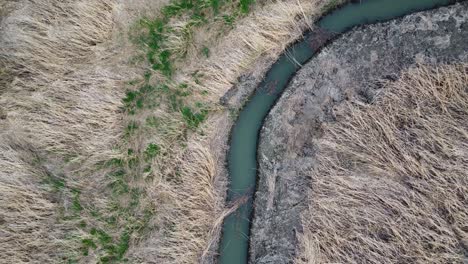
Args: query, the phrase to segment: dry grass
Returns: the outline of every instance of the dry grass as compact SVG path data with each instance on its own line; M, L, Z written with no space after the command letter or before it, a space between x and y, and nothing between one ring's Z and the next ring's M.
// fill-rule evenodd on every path
M301 240L301 254L296 263L462 263L468 253L468 94L468 64L432 68L421 66L408 70L398 81L388 84L384 95L371 105L355 102L339 106L335 110L338 122L324 126L324 137L318 140L319 152L316 170L312 174L312 189L310 193L310 209L303 217L305 230Z
M1 205L0 214L0 243L2 248L0 263L24 263L34 260L37 264L52 261L58 262L64 250L59 251L65 235L64 226L57 222L54 216L56 203L49 198L41 183L46 176L46 170L36 168L37 157L34 150L22 140L19 135L8 135L2 131L0 138L0 182L0 201Z
M86 67L100 60L99 45L110 38L113 25L113 7L110 1L99 1L87 3L74 1L67 1L59 3L52 1L33 1L24 4L3 21L3 31L1 37L0 57L4 63L8 65L8 71L16 78L2 90L1 107L8 110L8 119L21 127L27 128L30 139L37 148L61 155L78 156L89 156L109 148L110 143L118 136L115 117L121 102L122 92L116 92L117 81L127 78L97 67Z
M219 208L223 208L223 201L216 192L215 183L215 170L216 163L212 156L203 145L201 141L190 146L174 163L178 165L178 178L169 180L162 178L156 179L153 187L150 191L154 202L159 205L158 210L162 213L156 216L159 228L150 237L152 243L142 243L143 250L132 250L131 254L135 261L147 261L177 263L192 263L200 258L201 251L206 247L209 240L209 232L213 226L213 222L219 213ZM143 251L146 255L137 255ZM158 244L155 248L153 243ZM180 249L175 252L174 248Z
M112 180L108 179L109 168L103 168L102 163L113 158L118 158L122 155L115 147L121 140L124 130L122 102L125 92L125 82L136 76L140 69L128 64L132 49L125 33L129 22L141 15L138 8L145 7L148 12L160 4L144 5L145 0L132 2L131 8L122 1L8 1L8 11L0 24L0 125L2 133L0 167L1 200L0 211L2 238L1 262L18 263L29 261L40 263L55 263L79 260L83 263L95 262L103 253L91 248L88 256L83 256L82 239L88 239L93 229L104 230L115 241L119 241L128 219L139 224L133 215L109 209L116 201L108 187ZM116 202L121 205L129 204L129 195L122 195ZM111 227L105 222L117 215L116 227ZM139 216L147 201L142 201L134 214Z
M84 164L85 160L92 164L111 155L110 147L119 134L118 114L122 93L115 89L120 81L129 77L110 70L97 62L104 59L101 55L102 44L110 39L113 27L113 1L15 1L10 1L8 15L1 20L0 49L0 63L6 70L0 76L0 112L4 113L0 120L1 138L0 178L1 198L0 213L2 232L0 263L21 263L31 261L37 263L58 262L68 258L80 247L70 237L75 229L75 221L65 221L59 216L72 210L68 194L58 194L52 184L45 184L52 179L59 185L66 181L70 187L91 182L74 171L84 169L75 167L71 164Z
M203 28L194 34L202 35L194 39L205 39L207 43L197 43L193 50L200 50L203 45L209 45L211 54L210 58L205 58L199 53L191 52L192 56L183 61L183 66L177 65L180 70L175 79L183 80L200 89L207 90L215 94L217 99L222 95L238 81L238 77L248 72L261 79L271 64L285 48L288 44L301 37L305 29L312 27L314 19L320 16L329 1L309 1L291 0L289 1L271 1L262 6L256 6L251 14L239 21L234 28L221 38L214 39L209 35L210 29ZM202 72L201 86L193 81L189 76L194 72Z
M159 215L156 220L158 228L145 242L141 243L146 248L141 251L137 249L132 250L130 255L139 261L181 263L211 262L216 254L216 241L219 236L221 220L233 209L223 207L226 182L226 175L224 169L225 150L231 123L228 110L218 106L219 98L227 92L242 74L249 72L260 80L270 65L287 45L301 36L303 32L322 11L327 1L272 1L254 7L251 13L237 22L234 27L222 35L216 28L226 29L220 22L187 30L188 18L184 17L171 21L169 25L175 28L174 35L169 37L175 61L173 79L169 84L173 88L182 83L187 84L193 94L184 99L184 103L190 105L197 101L203 103L210 111L206 122L193 133L190 129L185 144L178 144L178 140L184 137L187 126L180 115L172 114L168 102L164 102L158 107L158 111L149 110L137 115L139 120L152 115L160 119L162 123L172 124L170 131L154 129L138 138L139 142L132 145L146 146L150 142L154 142L161 146L161 156L154 161L151 177L155 179L154 186L150 188L151 198L157 204ZM150 81L154 85L167 81L165 77L154 71ZM207 59L200 51L206 45L210 50L210 55ZM206 168L214 166L207 175ZM193 161L193 155L199 157ZM198 152L205 153L201 157ZM194 73L199 73L196 79ZM187 41L184 36L192 41Z
M145 63L134 63L138 53L129 43L126 35L135 18L153 15L166 1L123 1L118 0L86 1L19 0L0 3L0 151L0 212L1 242L0 262L19 263L30 261L41 263L77 260L82 263L95 262L110 251L99 240L111 239L126 253L125 237L131 229L129 256L132 260L150 262L193 263L212 260L222 218L234 209L224 207L225 178L224 161L228 133L232 122L228 111L218 106L218 100L236 81L240 75L251 71L259 79L288 43L298 38L320 12L327 1L270 1L254 6L251 14L238 17L232 28L221 21L187 30L187 17L175 17L170 24L177 29L169 39L174 49L175 70L173 79L168 82L171 90L186 82L192 93L183 101L191 106L200 101L209 112L206 121L195 129L189 127L181 114L170 109L170 101L162 100L160 106L146 108L133 115L123 112L126 82L133 79L139 84L144 84L143 72L150 71L152 76L148 83L155 86L168 79L149 68ZM159 156L148 158L147 149L154 144L158 146ZM93 240L97 247L89 243L84 250L89 256L83 256L83 239ZM219 11L226 12L238 5L235 1ZM200 51L205 46L211 50L207 59ZM150 118L158 121L159 126L147 125ZM109 161L118 162L118 166L102 166ZM129 129L129 124L139 124L138 129ZM127 192L116 194L115 186ZM198 80L194 79L193 72L199 72ZM134 205L134 193L138 194Z

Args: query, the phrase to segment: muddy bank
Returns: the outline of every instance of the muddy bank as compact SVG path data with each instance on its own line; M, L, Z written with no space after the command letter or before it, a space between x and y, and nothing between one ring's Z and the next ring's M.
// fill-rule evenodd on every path
M411 15L386 23L360 27L341 36L303 67L293 79L282 97L266 119L262 132L258 155L259 161L259 174L258 189L256 194L254 218L251 233L251 262L256 263L289 263L293 259L297 242L296 233L301 231L300 213L307 208L306 199L309 180L306 173L314 166L316 151L311 139L321 136L321 123L335 121L331 109L354 94L369 102L380 92L380 80L385 79L394 80L401 71L416 63L425 63L434 64L442 62L468 61L466 45L468 38L468 2L453 6Z

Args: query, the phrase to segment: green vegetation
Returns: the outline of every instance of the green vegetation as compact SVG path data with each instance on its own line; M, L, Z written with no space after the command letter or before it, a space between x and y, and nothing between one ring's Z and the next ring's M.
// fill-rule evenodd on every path
M138 128L139 127L137 122L136 121L132 121L127 125L125 133L126 136L131 136Z
M141 77L128 82L132 89L128 90L122 100L124 112L128 114L128 120L124 130L123 146L132 142L143 133L160 133L162 138L167 134L172 135L173 131L178 131L182 137L177 141L182 148L185 144L185 136L189 130L196 131L209 115L209 104L192 100L197 96L206 96L208 91L198 91L185 82L175 82L173 78L175 67L173 62L184 57L193 38L193 29L221 18L231 27L239 13L246 13L252 1L244 1L239 3L238 9L227 13L222 6L227 2L216 0L202 1L182 0L171 3L162 9L160 16L153 19L144 18L138 22L131 37L144 51L148 69ZM150 141L141 149L130 147L122 148L122 157L112 158L103 164L103 168L108 168L107 181L111 199L106 208L99 208L82 202L79 189L68 190L71 195L71 210L82 235L78 236L81 255L86 256L92 254L97 256L100 263L111 263L126 262L124 256L133 238L139 236L147 228L154 211L150 203L145 203L146 192L136 183L143 181L153 169L152 164L153 160L167 151L158 141ZM184 15L191 19L181 27L171 26L170 20ZM50 180L55 189L67 189L66 183L59 180ZM140 120L141 113L149 113L153 111L162 111L168 115L152 114ZM195 84L199 85L202 74L196 71L192 76ZM170 46L173 36L178 38L178 50ZM210 57L209 47L203 46L201 53L206 57ZM79 259L79 256L73 256L70 260ZM177 172L170 177L177 178Z
M78 229L81 230L80 235L73 235L68 239L79 240L79 251L82 256L88 256L91 250L98 258L100 263L114 263L125 262L124 256L129 246L132 236L136 231L140 237L142 230L146 229L149 221L153 213L152 207L148 204L142 204L141 200L145 194L143 190L131 186L131 181L130 176L125 169L126 166L131 166L132 161L138 163L138 159L132 157L136 154L129 148L127 158L123 160L121 159L113 159L106 162L105 166L112 169L108 176L112 200L105 209L97 209L94 205L85 203L81 200L81 192L79 188L71 187L63 180L59 180L51 177L46 183L62 196L69 196L71 201L67 214L67 210L62 211L62 220L75 222ZM149 144L145 152L145 156L147 160L157 156L159 152L159 146L155 144ZM67 256L68 263L75 263L79 256L75 255ZM117 237L109 234L120 234Z
M253 0L240 0L240 10L244 13L248 13L250 7L253 2Z
M198 112L194 112L191 108L187 107L183 107L181 110L182 115L188 126L188 127L193 129L198 127L206 118L208 111L203 109Z
M229 10L218 16L219 11L224 4L233 4L233 2L228 1L210 0L206 1L202 0L179 0L172 2L163 8L160 16L153 19L144 18L140 20L136 28L138 32L131 36L135 42L146 49L146 57L153 70L158 71L170 78L174 69L172 61L186 56L187 48L192 38L194 28L199 26L208 24L221 18L225 21L227 25L232 25L238 15L247 13L254 0L241 0L238 5L238 9ZM183 15L189 17L189 21L182 27L175 27L170 25L171 19ZM171 35L178 39L180 46L185 47L180 49L174 55L174 49L168 45L169 39ZM208 48L204 47L202 53L208 56ZM178 54L178 58L174 56Z
M57 178L50 175L49 176L46 180L46 184L47 182L54 190L55 191L59 191L65 188L65 181L62 179Z
M172 135L176 130L179 135L175 140L183 149L186 145L185 140L188 131L196 131L206 119L210 110L210 104L193 99L208 96L207 90L198 91L185 82L178 82L173 79L175 69L174 62L185 57L193 37L193 29L215 21L223 20L225 25L232 27L237 17L248 12L252 0L240 1L235 9L223 8L226 4L235 4L217 0L180 0L172 2L161 10L161 14L153 19L144 18L139 21L131 35L131 39L144 50L148 70L143 73L142 77L126 82L131 87L122 100L124 112L128 114L128 120L124 130L122 146L121 157L111 159L101 165L108 171L106 175L110 200L104 208L90 204L82 198L80 189L68 186L65 181L50 176L47 183L55 190L67 195L70 200L69 210L64 210L64 220L75 222L81 234L72 238L78 240L79 252L82 256L96 255L100 263L113 263L126 262L125 256L133 237L140 237L154 213L151 203L145 202L146 193L139 183L143 182L153 169L152 161L159 156L165 156L167 151L159 141L149 141L140 149L130 144L144 133L159 133L161 138L167 134ZM178 27L171 24L171 20L182 16L189 17L188 23ZM195 84L200 85L203 74L198 71L191 75ZM210 56L209 47L203 46L200 51L206 57ZM75 263L80 256L69 256L69 263ZM173 175L168 176L175 181L179 176L177 170ZM160 116L152 111L161 111L167 115ZM152 113L143 119L138 118L144 113ZM174 49L174 39L176 44Z
M141 19L135 26L130 36L133 41L145 51L150 70L145 72L142 80L133 80L128 84L140 87L135 90L129 90L123 100L125 111L130 115L134 115L141 110L162 107L166 111L172 112L180 117L186 124L185 129L196 130L208 115L210 107L202 107L192 102L189 97L193 95L206 95L208 91L197 91L185 83L178 83L172 80L175 68L174 62L185 57L193 37L193 29L222 19L227 26L232 26L237 17L248 12L254 0L243 0L239 2L212 0L176 0L161 9L160 15L152 19L146 18ZM155 128L166 122L155 117L148 117L145 123L148 127ZM135 121L130 121L126 128L125 134L128 138L141 126ZM181 17L189 17L188 21L182 25L171 24L172 20ZM204 75L197 72L192 75L194 83L201 84L200 77ZM210 51L208 47L202 45L201 52L205 57L210 57ZM153 84L152 77L155 72L159 73L156 78L159 84ZM237 8L223 8L227 6Z
M210 54L210 51L208 47L204 46L202 49L202 53L204 56L208 58Z
M136 232L139 234L146 229L153 212L149 204L142 204L141 200L146 193L139 188L131 186L131 181L130 176L125 169L125 165L129 166L133 158L128 158L126 163L114 160L110 161L112 172L108 174L109 184L112 194L113 200L104 211L96 211L93 206L89 205L86 207L80 203L79 191L75 190L72 202L72 209L76 214L93 218L93 224L88 224L82 220L78 225L80 229L86 233L81 239L81 254L86 257L91 249L99 258L100 263L116 263L125 261L124 256L129 246L132 236ZM148 158L156 156L158 152L158 147L154 144L149 144L146 154ZM121 234L116 237L109 234ZM130 156L135 154L131 151L129 151Z
M153 143L150 143L146 149L145 152L145 156L147 160L155 158L160 152L160 148L157 144Z
M104 255L99 258L100 263L113 263L121 261L125 261L123 257L129 246L130 238L130 232L126 230L122 232L120 237L117 242L107 233L105 231L100 229L92 228L90 232L88 237L81 240L81 251L84 256L89 255L89 250L96 250L100 248L104 251Z
M72 197L72 203L71 208L73 212L78 213L82 211L83 209L83 208L80 202L80 191L77 189L72 189L73 196Z

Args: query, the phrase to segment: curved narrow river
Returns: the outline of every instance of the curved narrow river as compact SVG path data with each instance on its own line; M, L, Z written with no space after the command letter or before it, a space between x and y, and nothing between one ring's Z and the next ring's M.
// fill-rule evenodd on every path
M260 85L240 113L237 121L231 133L230 148L228 158L228 164L230 183L227 199L227 203L232 203L239 199L248 197L248 201L226 219L223 226L223 232L219 249L219 264L242 264L248 262L248 257L250 220L252 216L253 198L257 174L257 148L260 130L264 119L287 85L289 81L299 68L313 56L318 46L330 36L343 33L354 26L385 21L411 13L453 3L453 0L360 0L346 5L322 18L317 24L321 30L308 33L304 39L288 48L273 65Z

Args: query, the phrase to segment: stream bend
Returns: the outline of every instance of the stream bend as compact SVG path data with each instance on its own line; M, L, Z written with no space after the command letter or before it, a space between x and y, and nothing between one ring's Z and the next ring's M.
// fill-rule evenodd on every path
M259 86L241 111L230 135L230 147L228 155L228 168L230 182L227 197L227 204L233 204L237 201L247 201L235 212L225 219L219 249L219 264L238 264L247 263L249 255L250 220L252 216L254 192L257 178L257 153L259 138L259 134L266 116L279 98L291 79L304 63L311 59L316 52L333 38L356 26L366 24L388 21L408 14L454 3L454 0L363 0L358 3L349 3L325 16L317 23L317 29L307 33L303 39L289 47L272 66Z

